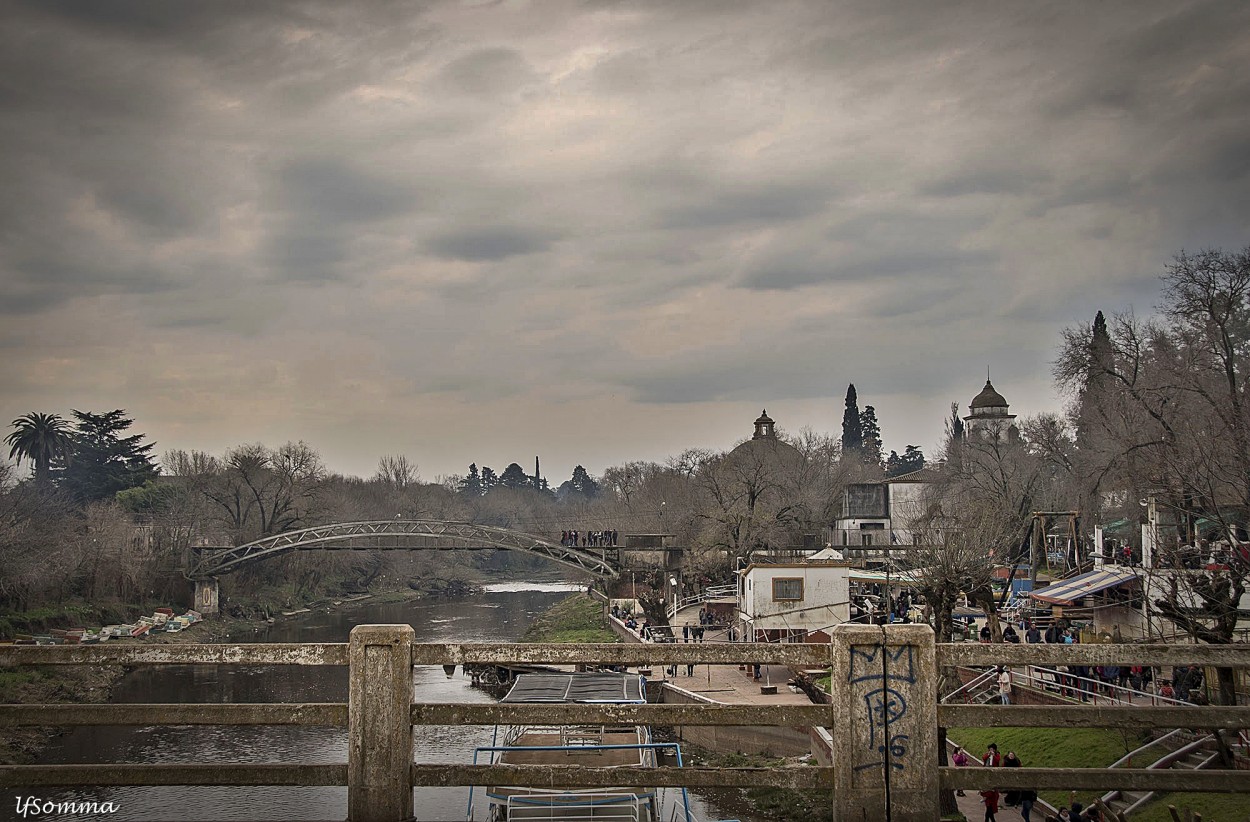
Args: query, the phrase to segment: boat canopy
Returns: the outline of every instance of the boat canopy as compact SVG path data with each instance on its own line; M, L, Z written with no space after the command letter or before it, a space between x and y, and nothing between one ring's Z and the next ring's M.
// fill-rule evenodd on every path
M509 692L501 701L507 703L580 703L645 704L646 700L641 676L634 674L595 673L533 673L519 675Z
M1031 598L1054 604L1064 606L1069 605L1085 596L1138 580L1137 574L1130 570L1115 567L1111 567L1085 573L1065 580L1061 580L1043 588L1037 589L1031 592Z

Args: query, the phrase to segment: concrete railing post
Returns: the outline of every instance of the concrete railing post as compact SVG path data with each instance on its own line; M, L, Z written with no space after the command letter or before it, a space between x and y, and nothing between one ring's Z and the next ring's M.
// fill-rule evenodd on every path
M831 640L834 792L833 822L885 822L930 822L940 818L937 740L937 680L934 632L927 625L843 625L834 627Z
M411 708L413 699L412 648L415 632L411 625L358 625L351 631L349 643L350 682L349 687L348 822L397 822L413 817L411 774L413 751Z
M194 584L194 595L195 607L202 615L216 615L220 613L219 604L220 589L219 582L215 577L205 579L195 579Z

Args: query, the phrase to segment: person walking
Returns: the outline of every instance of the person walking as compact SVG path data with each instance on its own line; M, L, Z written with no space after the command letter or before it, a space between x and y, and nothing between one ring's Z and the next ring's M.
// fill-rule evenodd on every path
M1017 788L1006 791L1003 802L1006 807L1014 807L1020 804L1021 798L1021 793ZM1021 762L1014 751L1009 751L1004 758L1002 763L1002 767L1009 768L1016 768L1021 767Z
M1019 808L1023 822L1031 822L1031 812L1037 800L1037 791L1030 789L1025 789L1020 791L1020 799Z
M997 679L1001 704L1006 705L1011 705L1012 679L1009 669L1005 666L1000 666Z
M996 822L996 815L998 808L999 796L999 792L995 790L987 790L980 792L985 808L984 822Z

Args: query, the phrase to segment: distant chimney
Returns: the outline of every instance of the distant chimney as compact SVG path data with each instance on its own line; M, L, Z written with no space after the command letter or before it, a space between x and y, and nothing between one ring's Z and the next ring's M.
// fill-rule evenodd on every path
M534 481L536 490L541 490L540 469L539 462L539 458L536 454L535 461L535 470Z

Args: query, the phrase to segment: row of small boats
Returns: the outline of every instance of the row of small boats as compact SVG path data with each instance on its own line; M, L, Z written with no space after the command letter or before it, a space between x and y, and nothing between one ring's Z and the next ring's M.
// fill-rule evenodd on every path
M191 609L178 616L170 607L157 608L151 616L140 616L134 623L106 625L100 628L51 629L45 634L16 634L13 645L52 645L95 644L112 639L141 638L154 633L177 633L203 620L202 613Z

